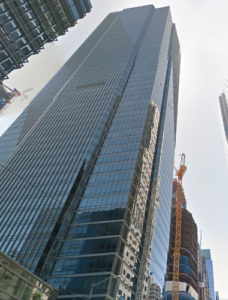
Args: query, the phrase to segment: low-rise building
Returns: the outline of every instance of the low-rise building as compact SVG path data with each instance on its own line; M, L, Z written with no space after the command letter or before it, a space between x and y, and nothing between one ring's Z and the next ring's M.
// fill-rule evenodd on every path
M0 299L3 300L56 300L58 294L57 290L43 281L32 273L27 270L2 252L0 250Z

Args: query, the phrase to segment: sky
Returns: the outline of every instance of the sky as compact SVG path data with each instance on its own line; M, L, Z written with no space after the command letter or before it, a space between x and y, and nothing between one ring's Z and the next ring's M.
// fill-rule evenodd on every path
M32 56L22 69L12 72L5 84L22 91L30 87L34 90L21 97L17 98L0 113L0 135L5 131L31 100L106 16L108 13L130 7L152 4L156 7L170 6L173 21L176 25L181 49L181 67L178 116L177 139L175 161L178 166L180 159L179 154L185 153L187 169L183 182L188 208L191 212L198 226L198 233L202 248L210 248L214 267L215 289L219 291L220 298L228 298L228 237L226 233L228 226L228 154L219 111L218 98L228 81L228 0L222 0L114 0L91 0L93 6L92 11L64 36L60 37L58 41L48 44L40 54Z

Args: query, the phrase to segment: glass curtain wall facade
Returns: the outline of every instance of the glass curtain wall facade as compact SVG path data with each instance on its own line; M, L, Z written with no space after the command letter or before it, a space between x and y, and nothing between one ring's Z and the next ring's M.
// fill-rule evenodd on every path
M0 67L0 82L7 77L10 72L16 68L20 68L30 55L37 53L40 51L45 43L55 40L59 35L63 35L69 27L73 26L78 19L82 18L85 14L91 10L91 4L90 0L42 0L30 1L26 0L14 1L8 1L0 0Z
M206 271L206 261L205 257L201 254L201 249L199 249L199 262L200 260L199 269L199 283L200 287L199 300L209 300L209 295L210 293L209 288L208 277Z
M165 275L166 271L167 255L169 247L169 239L172 196L172 183L169 182L173 179L174 152L175 148L177 115L178 103L179 79L180 65L179 44L175 26L173 26L170 43L169 56L169 62L167 70L166 86L164 91L165 95L161 113L161 128L159 134L159 139L157 147L157 152L154 176L153 181L156 177L160 178L159 191L156 206L156 224L152 244L152 249L150 263L150 271L153 275L155 282L159 285L162 291L164 283Z
M147 292L150 264L156 252L162 252L158 264L166 265L169 236L170 213L172 194L172 170L174 154L178 96L179 64L179 47L175 26L172 22L169 7L156 9L150 5L113 13L108 16L37 96L1 138L0 142L1 184L0 249L48 282L59 290L59 299L80 299L87 297L93 282L99 284L94 288L92 298L97 299L114 299L119 295L128 300L146 298ZM164 276L166 270L160 269L158 277ZM156 207L160 208L155 226ZM154 241L155 245L153 250L152 238L155 225ZM167 231L163 237L163 230ZM155 242L160 239L162 243Z
M204 255L205 259L206 271L208 280L209 288L209 299L211 300L215 300L214 282L213 267L213 262L212 262L210 249L204 249L200 251L203 257Z

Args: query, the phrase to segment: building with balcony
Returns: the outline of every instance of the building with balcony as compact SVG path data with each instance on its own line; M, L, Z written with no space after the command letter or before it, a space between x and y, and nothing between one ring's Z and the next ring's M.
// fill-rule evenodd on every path
M58 36L65 34L68 28L72 26L87 13L91 10L91 4L90 0L42 0L30 1L26 0L16 1L6 1L0 0L0 78L0 82L7 78L8 74L13 70L22 67L23 65L31 55L39 53L40 51L46 43L56 40Z

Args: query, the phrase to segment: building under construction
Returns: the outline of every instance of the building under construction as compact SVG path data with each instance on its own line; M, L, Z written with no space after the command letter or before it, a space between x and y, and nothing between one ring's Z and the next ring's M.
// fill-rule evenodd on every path
M191 213L187 210L185 196L183 191L182 196L183 196L182 205L181 232L181 245L180 249L179 270L179 299L198 299L199 294L198 257L198 250L199 248L198 243L197 226L193 218ZM175 244L176 232L176 196L179 182L175 179L173 182L173 188L172 211L171 221L170 236L170 243L168 255L167 268L166 280L165 293L165 299L172 299L173 281L173 261Z

